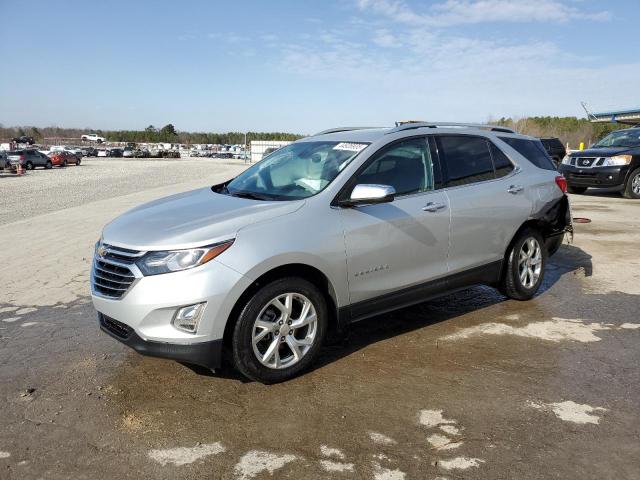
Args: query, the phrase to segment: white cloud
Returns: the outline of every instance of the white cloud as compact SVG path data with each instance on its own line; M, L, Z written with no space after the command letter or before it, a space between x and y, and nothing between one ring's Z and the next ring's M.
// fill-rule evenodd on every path
M417 12L401 0L358 0L357 4L361 10L370 12L390 18L394 21L406 24L436 27L448 27L465 24L473 24L495 22L543 22L564 23L571 20L584 20L601 21L611 19L611 14L606 11L590 12L581 10L575 6L559 0L538 0L534 2L530 0L448 0L434 5L426 12Z
M395 35L386 29L379 29L375 31L373 38L373 42L377 45L384 48L390 48L402 46L402 44Z

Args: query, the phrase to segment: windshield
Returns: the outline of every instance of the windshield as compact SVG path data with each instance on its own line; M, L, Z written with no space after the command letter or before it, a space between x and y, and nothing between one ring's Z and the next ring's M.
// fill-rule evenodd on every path
M221 193L227 193L231 195L264 200L289 200L306 198L316 194L324 189L353 159L362 150L367 147L368 143L327 142L316 141L294 143L275 151L231 181Z
M628 129L613 132L608 135L598 142L593 145L594 148L603 147L636 147L640 146L640 129Z

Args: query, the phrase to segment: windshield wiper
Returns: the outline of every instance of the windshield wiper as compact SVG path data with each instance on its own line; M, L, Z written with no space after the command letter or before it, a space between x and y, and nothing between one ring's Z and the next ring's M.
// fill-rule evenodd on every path
M255 192L249 191L240 191L236 190L228 194L235 197L251 199L258 200L272 200L271 196L260 194Z

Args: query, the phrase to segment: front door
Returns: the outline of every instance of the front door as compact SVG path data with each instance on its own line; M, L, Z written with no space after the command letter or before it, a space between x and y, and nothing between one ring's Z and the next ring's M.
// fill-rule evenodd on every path
M396 142L384 148L373 156L352 184L367 184L390 185L396 189L396 197L394 202L341 209L341 215L345 236L350 302L354 304L387 294L392 294L446 275L450 218L446 195L441 191L441 176L439 166L433 162L430 148L425 136Z

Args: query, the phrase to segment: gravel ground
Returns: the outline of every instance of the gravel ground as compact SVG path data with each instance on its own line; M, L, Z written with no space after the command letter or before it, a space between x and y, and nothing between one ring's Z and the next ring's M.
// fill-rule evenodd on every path
M39 169L32 171L21 177L0 170L0 225L18 220L91 202L120 196L152 188L191 181L195 178L201 179L203 186L208 184L207 180L212 176L228 170L230 179L237 174L237 167L246 165L243 160L222 159L201 159L135 160L108 158L103 159L85 158L80 167L54 168L50 170Z

